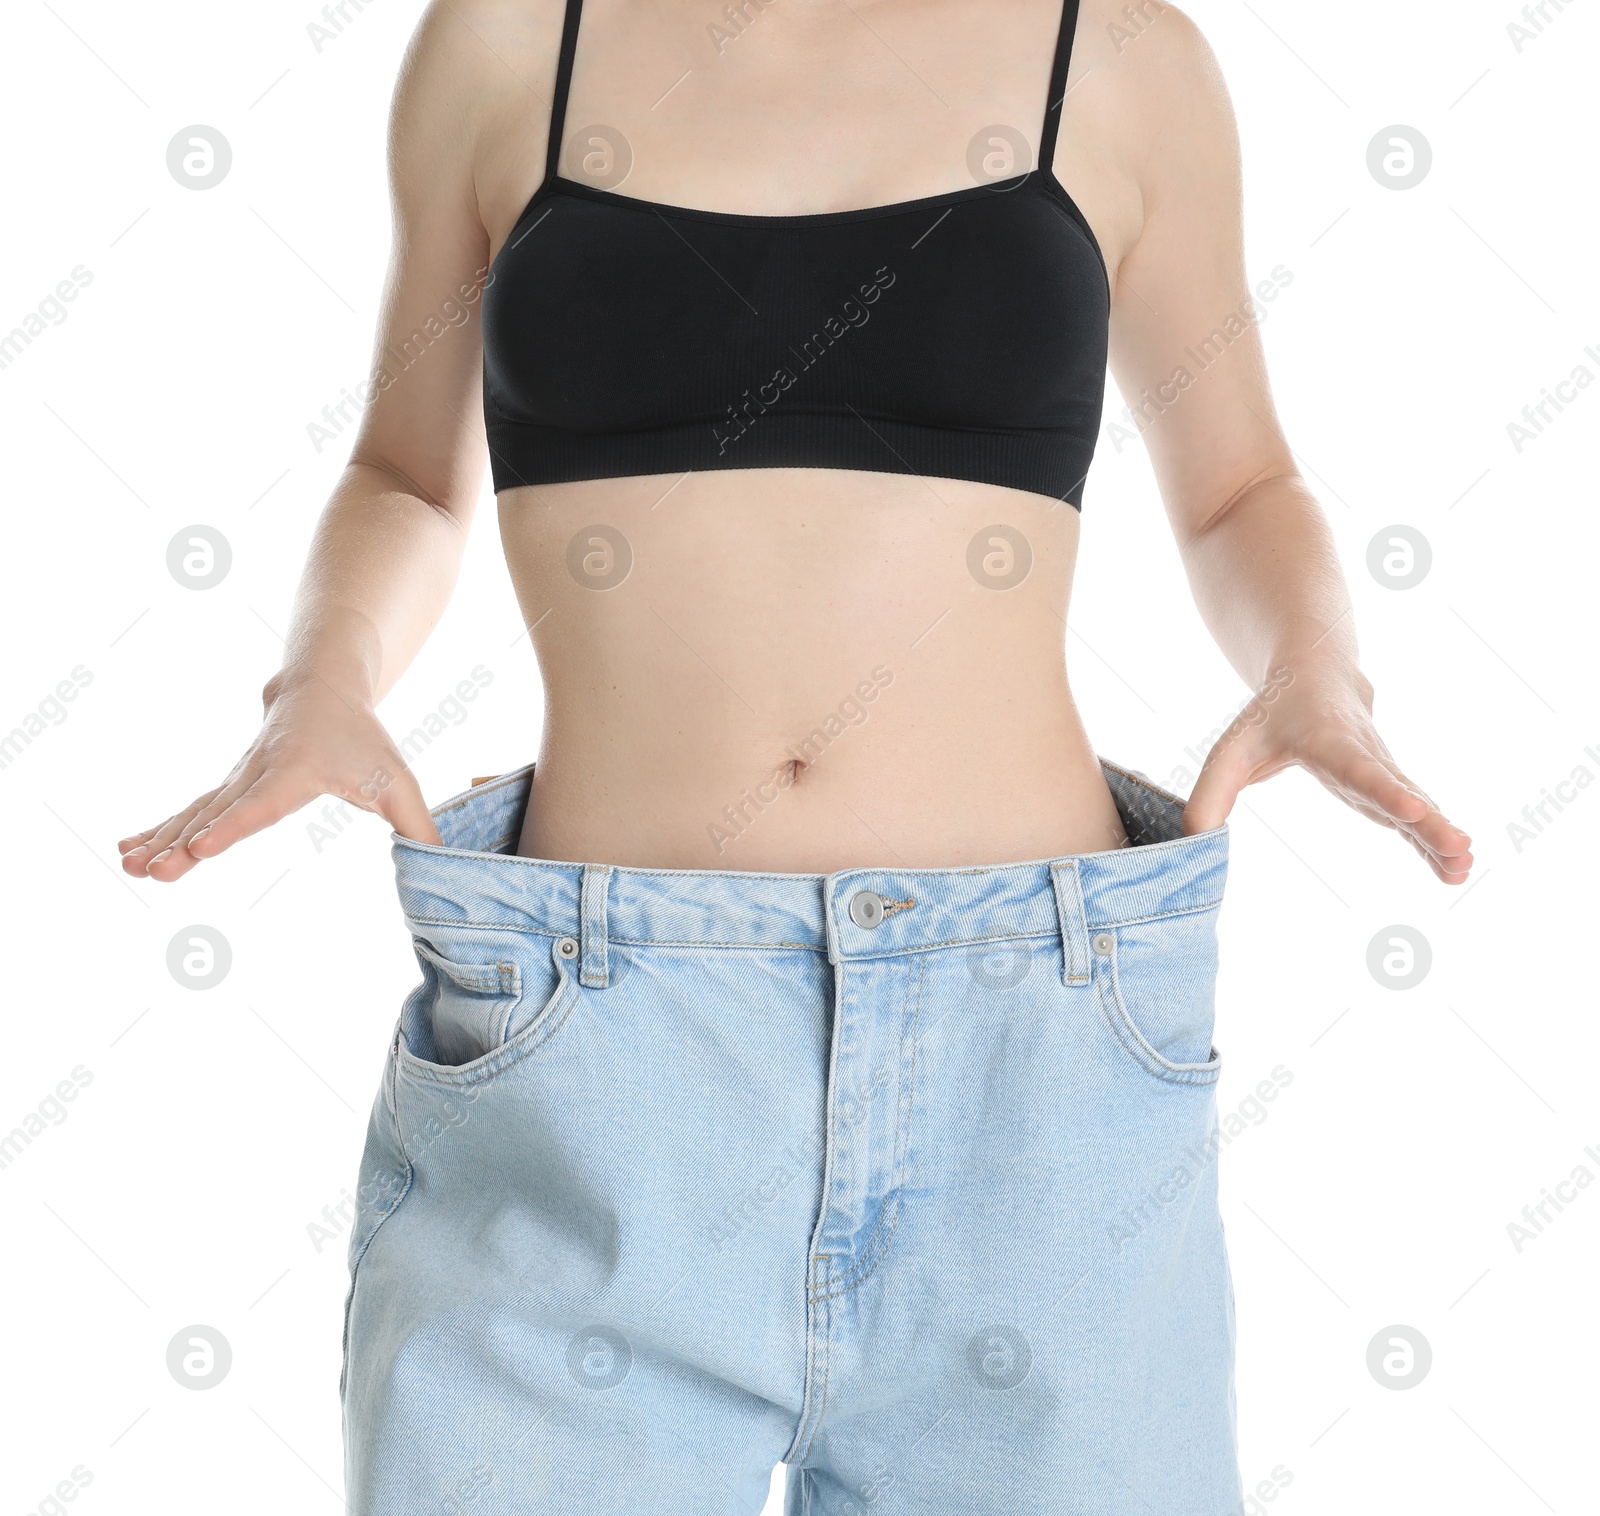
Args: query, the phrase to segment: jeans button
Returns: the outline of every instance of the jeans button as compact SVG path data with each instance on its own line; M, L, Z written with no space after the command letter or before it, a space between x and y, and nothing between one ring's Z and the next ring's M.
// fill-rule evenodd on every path
M1093 951L1102 956L1110 956L1115 944L1112 934L1103 932L1095 935L1092 941Z
M555 952L560 958L570 961L577 958L581 950L581 945L577 939L570 937L564 937L555 942Z
M849 914L851 919L857 926L869 930L873 930L880 926L884 918L884 906L882 897L870 890L862 890L853 895L849 903Z

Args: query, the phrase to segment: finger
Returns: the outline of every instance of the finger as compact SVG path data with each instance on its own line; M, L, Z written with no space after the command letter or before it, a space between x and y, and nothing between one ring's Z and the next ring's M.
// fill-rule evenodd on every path
M182 837L185 831L196 829L196 819L210 807L216 808L244 792L260 773L263 765L253 748L243 755L230 771L221 785L203 794L183 810L173 815L157 827L123 840L118 845L126 860L132 859L137 863L152 860ZM144 871L141 867L127 870L142 875Z
M1399 826L1394 828L1414 849L1440 878L1448 882L1458 882L1467 876L1474 864L1474 856L1469 849L1451 853L1442 852L1427 843L1414 829Z
M415 775L408 767L376 797L375 807L398 835L408 840L440 846L441 839Z
M1228 732L1212 747L1185 808L1183 822L1185 833L1190 835L1218 828L1228 818L1241 790L1251 782L1259 763L1253 744L1244 733L1235 734Z
M1433 806L1424 794L1401 777L1396 770L1354 738L1347 743L1341 743L1335 754L1330 754L1327 766L1343 788L1360 796L1379 811L1401 824L1414 825L1425 817Z
M1397 779L1407 788L1424 799L1430 808L1438 808L1432 796L1400 767L1378 733L1369 729L1365 734L1366 745L1370 753Z
M266 769L259 779L187 840L186 850L197 859L213 858L243 839L265 829L301 808L327 790L309 772L297 769Z
M1467 846L1448 850L1427 839L1422 828L1398 827L1397 829L1441 878L1465 877L1475 861L1469 842ZM1455 836L1463 835L1441 818L1429 817L1429 821L1437 819Z
M1428 848L1417 838L1409 834L1402 833L1439 879L1446 884L1462 884L1468 879L1474 860L1470 852L1453 857L1441 857Z
M205 805L220 792L219 788L203 793L182 810L173 814L157 825L129 838L122 839L118 844L124 855L147 846L165 832L172 836L182 827L186 818Z
M212 839L212 830L250 796L255 786L246 785L237 790L231 787L195 816L164 851L150 859L147 868L148 877L162 883L175 881L191 870L197 863L215 855L222 850ZM312 797L308 794L296 804L288 804L280 814L286 814ZM258 785L266 780L267 773L263 772ZM239 831L237 836L248 835L246 831Z
M264 766L258 761L252 761L248 768L236 768L234 776L219 789L202 798L163 826L143 849L129 854L124 866L139 854L144 865L143 874L160 882L169 882L187 872L199 856L189 850L188 845L193 837L248 789ZM174 873L175 862L183 865ZM160 869L150 872L159 863Z
M137 877L145 877L148 864L168 849L179 837L191 818L214 800L221 790L213 790L202 795L188 806L151 830L141 834L138 839L128 839L133 845L123 850L123 866L125 871Z
M1461 885L1468 881L1473 860L1469 854L1464 859L1455 861L1450 867L1436 861L1430 862L1438 878L1444 883L1451 885Z
M1441 813L1425 793L1387 759L1363 751L1352 758L1348 758L1342 769L1329 768L1345 798L1355 805L1357 797L1397 827L1415 836L1422 847L1441 860L1458 859L1470 853L1471 838Z
M1453 883L1465 878L1472 865L1471 839L1438 811L1431 800L1384 756L1379 756L1354 738L1302 756L1302 762L1322 783L1363 815L1404 835L1440 878Z
M282 778L305 772L301 767L281 764L275 771L264 757L254 757L248 766L240 769L208 803L192 816L179 833L175 843L185 847L197 857L213 856L215 849L208 851L203 847L196 851L197 840L233 806L259 784L272 771Z
M1435 809L1430 811L1413 829L1430 851L1443 859L1458 858L1469 854L1472 844L1471 838L1460 828Z
M1428 802L1428 812L1416 825L1431 852L1445 859L1462 857L1470 851L1471 839L1465 831L1445 817L1431 797L1395 764L1386 752L1380 753L1380 759L1394 774L1399 781Z

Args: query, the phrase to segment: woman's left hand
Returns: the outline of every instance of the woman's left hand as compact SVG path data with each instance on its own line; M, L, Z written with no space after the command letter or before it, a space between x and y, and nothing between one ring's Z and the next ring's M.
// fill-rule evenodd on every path
M1280 667L1212 747L1184 812L1184 830L1191 835L1221 825L1243 789L1298 763L1357 812L1403 836L1446 884L1463 884L1472 866L1471 839L1446 818L1398 766L1372 724L1373 687L1359 671L1322 666L1284 667Z

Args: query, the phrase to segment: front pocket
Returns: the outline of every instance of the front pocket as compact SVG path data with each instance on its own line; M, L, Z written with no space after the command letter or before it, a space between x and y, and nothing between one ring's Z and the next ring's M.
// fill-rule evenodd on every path
M402 1013L398 1055L402 1069L438 1084L461 1086L481 1083L533 1050L554 1034L579 997L579 989L554 941L541 951L542 938L520 939L529 951L471 964L442 955L418 938L415 943L425 980L409 998Z
M1213 1044L1217 960L1216 907L1206 910L1094 930L1091 936L1094 981L1110 1028L1125 1050L1148 1072L1173 1083L1212 1084L1220 1074L1221 1058Z
M429 1019L432 1046L430 1060L444 1066L461 1066L472 1062L506 1042L510 1016L523 995L521 969L514 960L467 964L444 957L419 938L414 945L424 968L425 984L431 980L432 990Z

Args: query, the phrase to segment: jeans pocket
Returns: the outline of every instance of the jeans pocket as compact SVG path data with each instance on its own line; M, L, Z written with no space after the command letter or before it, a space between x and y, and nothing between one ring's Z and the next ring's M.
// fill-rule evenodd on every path
M479 958L474 944L450 940L450 957L419 937L413 940L424 977L403 1008L398 1053L402 1070L445 1084L460 1085L483 1082L535 1048L555 1031L578 997L578 988L555 944L537 936L498 948L490 945Z
M419 938L413 943L424 970L425 988L431 985L428 1024L432 1044L430 1060L446 1067L468 1064L502 1045L507 1040L509 1019L523 995L521 967L513 957L489 962L465 963L444 956Z
M1221 1058L1213 1043L1217 962L1216 906L1206 910L1102 928L1092 933L1093 975L1108 1022L1121 1045L1145 1071L1172 1083L1212 1084L1220 1074Z

